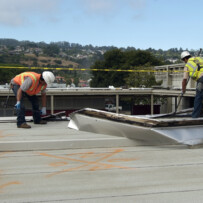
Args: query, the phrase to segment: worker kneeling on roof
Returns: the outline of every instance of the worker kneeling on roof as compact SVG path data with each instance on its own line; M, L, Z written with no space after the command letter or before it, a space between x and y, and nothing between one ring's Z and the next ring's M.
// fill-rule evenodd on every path
M192 117L194 118L198 118L200 116L202 107L203 91L203 58L201 57L191 57L190 53L188 51L184 51L181 55L181 58L186 64L184 68L184 77L182 83L182 92L185 93L186 89L187 82L190 76L193 80L197 81L196 94L194 102L194 109L192 113Z
M54 74L49 71L45 71L41 74L40 74L33 72L25 72L18 75L14 77L11 81L12 89L16 97L17 101L15 107L17 111L17 127L20 128L31 128L31 126L26 123L25 116L25 108L23 100L24 96L26 96L31 103L32 104L33 118L35 124L46 124L46 121L45 121L41 119L41 115L46 115L46 86L54 82L55 78ZM37 96L36 95L41 91L42 104L42 108L40 112L39 108L39 104Z

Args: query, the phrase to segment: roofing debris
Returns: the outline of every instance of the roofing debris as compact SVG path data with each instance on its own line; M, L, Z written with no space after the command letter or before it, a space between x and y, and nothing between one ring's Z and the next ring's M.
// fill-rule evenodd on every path
M145 145L152 145L175 144L182 144L190 146L199 145L203 144L203 118L199 118L195 119L191 118L187 113L192 111L192 109L188 109L178 112L176 116L173 113L160 115L150 116L131 116L119 114L87 108L71 113L70 116L70 121L68 127L73 129L90 132L118 136L123 136Z

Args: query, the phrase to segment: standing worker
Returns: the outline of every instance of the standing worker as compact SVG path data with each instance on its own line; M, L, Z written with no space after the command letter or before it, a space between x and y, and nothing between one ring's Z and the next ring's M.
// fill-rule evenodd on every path
M17 101L15 107L17 111L17 127L20 128L31 128L31 126L26 123L25 116L25 109L23 99L25 95L31 103L32 104L33 118L35 124L46 124L47 122L43 120L41 120L41 115L46 115L46 86L54 82L55 78L54 74L49 71L45 71L41 74L40 74L33 72L24 72L14 77L11 81L11 83L12 89L16 97ZM41 90L42 104L42 108L40 113L39 107L39 104L37 96L36 96Z
M196 92L196 94L194 102L194 109L192 113L192 118L197 118L200 116L202 107L203 93L203 58L199 57L191 57L190 53L187 51L183 51L181 55L181 59L185 62L184 72L184 76L182 82L182 93L184 94L186 90L187 82L189 81L189 77L190 77L194 80L197 81Z

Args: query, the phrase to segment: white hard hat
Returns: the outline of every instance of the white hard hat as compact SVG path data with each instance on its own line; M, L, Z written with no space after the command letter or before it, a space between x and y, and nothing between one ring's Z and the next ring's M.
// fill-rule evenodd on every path
M181 59L183 60L185 57L190 56L191 56L189 52L187 51L183 51L181 54Z
M49 85L54 82L55 78L54 74L52 72L48 71L44 71L42 74L42 76L44 80L47 84L48 85Z

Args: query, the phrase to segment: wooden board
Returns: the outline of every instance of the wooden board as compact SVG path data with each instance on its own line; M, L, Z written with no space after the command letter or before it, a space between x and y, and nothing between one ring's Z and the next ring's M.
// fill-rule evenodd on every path
M88 109L83 109L76 112L79 114L80 114L92 117L108 120L123 123L147 127L169 127L184 126L203 125L203 118L201 119L197 119L189 118L185 119L184 117L182 118L180 117L175 119L171 118L172 119L168 119L162 120L164 119L158 119L151 117L152 118L147 117L131 116L124 115L120 114L113 113L92 109L86 108Z

